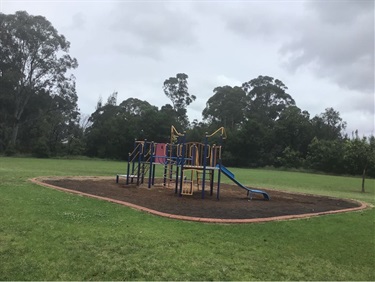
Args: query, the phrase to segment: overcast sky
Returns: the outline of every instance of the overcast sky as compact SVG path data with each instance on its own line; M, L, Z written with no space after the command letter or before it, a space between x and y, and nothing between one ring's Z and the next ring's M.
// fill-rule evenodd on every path
M92 114L100 96L105 101L112 92L118 91L118 103L131 97L136 97L158 107L171 103L162 90L163 80L182 72L188 74L189 92L198 98L187 108L190 120L196 119L201 120L201 113L216 86L238 86L262 74L281 80L288 88L288 92L294 99L298 107L309 112L312 117L323 112L329 107L333 107L347 123L348 134L358 128L360 135L374 134L374 0L308 1L113 1L52 1L34 1L0 0L0 11L8 15L22 9L33 15L41 15L47 18L60 33L71 43L70 54L78 60L79 66L73 73L76 77L78 103L82 113Z

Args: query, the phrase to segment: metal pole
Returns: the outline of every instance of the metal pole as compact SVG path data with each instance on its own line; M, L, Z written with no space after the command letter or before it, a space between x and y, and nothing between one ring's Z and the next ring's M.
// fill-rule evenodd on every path
M145 183L144 182L145 172L146 160L146 156L148 149L148 144L146 138L144 141L144 145L142 157L142 165L141 180L141 184Z
M151 188L151 182L153 185L153 166L154 150L154 142L151 142L150 154L149 171L149 175L148 188Z
M184 172L185 152L186 154L185 141L185 131L184 134L182 137L182 144L181 161L181 170L180 175L181 173L180 180L180 197L182 194L183 181Z
M222 144L223 140L223 136L222 133L220 136L220 140L219 145L220 143L219 149L219 153L218 151L219 157L218 155L219 161L219 165L218 178L217 195L217 200L219 200L220 189L221 173L222 160L221 156Z
M152 181L152 185L156 184L154 183L155 179L155 177L156 166L154 163L153 165L153 170Z
M203 156L203 170L202 187L202 199L204 199L205 187L206 172L207 156L208 139L207 134L208 136L208 132L206 132L205 137L204 153Z
M126 185L130 184L129 183L130 173L130 163L131 155L129 152L128 156L128 160L127 173Z
M166 186L167 175L168 171L168 163L167 165L168 160L164 165L163 181L164 186Z
M210 172L211 177L210 184L210 196L214 195L213 194L214 178L214 169L211 169Z
M140 184L140 179L141 165L143 146L143 144L141 144L141 146L139 148L138 162L137 177L137 186L141 185Z

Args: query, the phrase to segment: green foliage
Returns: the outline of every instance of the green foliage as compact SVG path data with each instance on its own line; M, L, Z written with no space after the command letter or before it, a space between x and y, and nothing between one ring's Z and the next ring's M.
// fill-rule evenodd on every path
M311 120L315 137L326 140L334 140L341 139L342 135L342 131L346 128L346 122L342 120L338 111L336 111L332 108L327 108L324 113L316 116Z
M83 155L85 149L85 145L82 139L81 138L77 138L74 137L70 138L66 146L66 154L68 155L72 155L76 156L79 155Z
M186 114L187 112L186 107L190 105L196 98L196 96L189 94L188 89L188 81L187 83L188 76L184 73L178 73L175 77L171 77L165 80L163 85L163 89L165 94L172 102L173 108L177 114L177 117L180 125L185 129L187 128L189 123L188 118Z
M50 154L49 148L45 139L43 138L41 138L37 140L37 141L34 145L32 151L34 156L40 158L47 158L51 155Z
M267 158L270 152L266 149L273 142L267 138L269 130L260 123L255 120L249 119L251 120L246 121L239 132L237 134L233 134L231 138L228 138L227 145L224 150L228 150L233 155L237 156L237 159L234 165L236 166L255 167L259 167L267 165Z
M91 126L87 128L86 134L87 146L87 151L88 155L103 158L107 157L112 158L126 158L127 151L123 150L120 151L121 144L122 145L130 147L133 141L129 140L128 143L123 143L124 136L131 131L131 123L130 119L121 115L120 107L115 105L105 105L105 106L98 108L90 117ZM130 122L128 126L126 126L126 121ZM134 136L131 132L132 139L134 140Z
M374 166L374 150L366 137L361 139L357 138L350 140L346 140L345 145L344 143L345 148L345 152L343 156L344 165L346 171L352 172L352 174L359 175L363 173L363 170L366 170L368 166Z
M334 173L342 173L343 169L342 157L344 152L343 142L339 141L319 140L316 138L314 138L309 146L307 160L311 168L318 171L322 171Z
M78 97L75 91L75 79L73 75L67 75L68 71L77 67L77 60L68 55L70 44L63 35L59 34L49 21L41 16L32 16L24 11L19 11L14 14L8 15L0 13L0 102L1 106L0 139L0 150L5 150L8 145L22 152L31 152L34 142L39 142L38 139L45 138L50 151L56 154L62 141L68 134L69 129L78 117L77 101Z
M308 146L313 138L311 125L309 117L309 113L306 111L302 111L296 106L290 106L281 112L279 119L275 123L274 133L275 135L275 142L282 148L289 148L296 152L298 152L302 157L306 157ZM296 165L301 165L301 163L297 164L290 164L287 166L296 167Z
M347 139L343 141L339 140L319 140L315 137L311 142L306 160L309 168L330 173L357 175L361 175L368 170L368 175L375 177L374 170L375 165L374 158L374 147L372 144L374 137L367 138L365 137L362 139L357 138L351 139Z
M286 147L282 153L282 155L281 156L277 158L277 162L280 166L288 168L297 168L304 167L304 160L301 155L299 151L296 151L290 148L291 147Z
M157 142L168 142L169 139L170 117L165 107L159 111L156 106L151 106L148 102L133 98L129 98L118 105L108 104L98 108L90 117L91 125L86 129L87 154L94 157L120 159L127 159L129 151L132 151L135 139L141 140L145 139Z
M223 86L225 87L217 87L213 90L215 94L207 101L206 106L202 113L203 118L208 121L212 124L223 126L229 130L232 130L238 128L238 126L244 122L244 113L246 105L245 101L246 93L239 87Z
M5 153L6 156L14 156L17 152L17 151L14 145L11 145L7 146L7 147L4 153Z
M280 80L267 76L258 76L258 77L242 84L242 89L246 92L247 98L247 116L250 118L254 118L263 122L266 126L269 121L277 119L282 111L289 106L295 105L295 101L293 99L289 94L285 92L287 88Z

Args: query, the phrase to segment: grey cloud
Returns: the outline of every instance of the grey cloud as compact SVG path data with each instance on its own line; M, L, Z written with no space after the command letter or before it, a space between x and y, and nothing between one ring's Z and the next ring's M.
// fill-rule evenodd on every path
M72 26L75 28L83 28L85 24L85 20L83 15L80 11L79 13L75 13L72 17Z
M359 113L367 115L372 115L374 120L374 113L375 101L373 96L372 95L368 95L365 93L361 93L357 92L354 96L348 96L344 94L340 99L337 99L337 107L341 109L348 114Z
M275 39L282 40L289 36L287 31L295 27L295 22L301 17L300 12L302 10L303 6L300 1L293 2L277 1L247 1L233 2L229 1L227 2L221 2L220 5L205 5L198 2L194 7L197 13L200 13L206 17L216 17L220 19L229 30L251 41L260 39L267 40L267 45L271 41L275 44Z
M215 8L215 12L225 24L227 28L252 42L261 40L265 44L273 44L279 48L280 65L293 73L304 67L311 71L318 77L328 79L341 87L348 89L374 93L374 1L352 1L330 1L246 2L233 5L221 5Z
M118 39L114 45L117 50L121 50L126 53L135 54L159 58L163 52L163 49L171 47L179 47L183 48L194 43L195 36L193 31L194 23L178 4L166 2L127 2L125 3L119 3L113 11L111 27L115 33Z
M145 44L145 42L134 39L135 40L130 40L122 42L123 41L116 41L113 45L113 49L119 53L122 53L131 56L151 57L153 59L159 62L162 58L162 52L161 48L158 48L150 44Z
M290 71L295 71L301 67L312 65L316 75L320 77L325 77L333 81L341 87L370 93L374 94L374 6L372 1L335 2L331 1L319 2L310 3L305 7L312 7L313 16L309 22L306 21L301 23L301 28L298 32L299 36L287 43L280 49L280 53L287 58L286 65Z
M86 22L85 18L82 12L77 12L70 16L69 20L63 22L67 25L63 27L66 28L64 29L75 31L80 30L85 28Z
M307 2L306 7L316 11L319 17L325 22L332 24L343 24L345 25L354 21L359 17L363 15L370 14L370 15L374 13L374 2L371 0L351 0L347 1L311 1Z

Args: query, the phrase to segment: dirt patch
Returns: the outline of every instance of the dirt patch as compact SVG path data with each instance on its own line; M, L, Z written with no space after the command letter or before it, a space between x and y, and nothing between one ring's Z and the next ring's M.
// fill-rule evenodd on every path
M246 191L234 185L220 184L220 200L216 200L216 185L212 197L206 185L205 199L202 199L201 191L197 191L191 196L184 195L180 198L174 191L174 183L169 189L160 185L156 185L149 189L146 187L137 187L134 185L125 185L125 181L121 181L117 184L114 177L110 178L80 177L82 178L49 178L37 179L43 183L64 188L76 192L83 193L120 202L130 203L132 207L141 206L148 212L157 211L159 215L171 215L177 219L180 215L186 219L193 218L210 221L216 219L224 221L233 220L238 222L244 220L264 221L272 218L279 219L309 216L355 209L364 208L364 204L354 201L327 197L283 192L279 191L264 189L271 197L271 201L264 201L261 195L254 195L251 201L247 196Z

